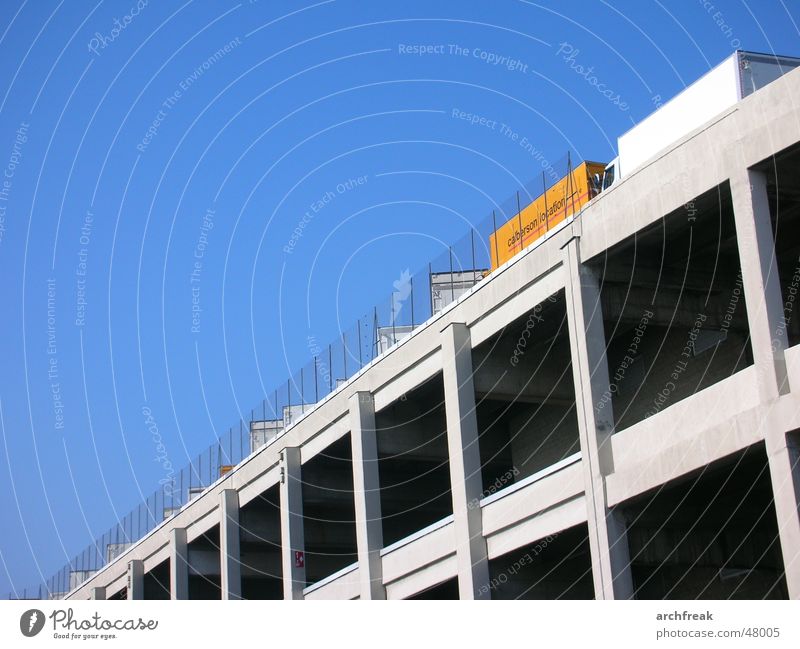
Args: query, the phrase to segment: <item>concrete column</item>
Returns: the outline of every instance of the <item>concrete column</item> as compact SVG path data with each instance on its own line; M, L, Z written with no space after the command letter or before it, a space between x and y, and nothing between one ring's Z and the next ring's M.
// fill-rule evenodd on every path
M380 553L383 546L382 524L375 416L373 396L368 392L358 392L351 396L349 402L355 511L361 599L386 599L386 593L382 581L382 565Z
M783 303L774 245L774 238L769 209L766 186L766 177L763 172L748 169L735 173L730 181L743 285L745 295L751 343L757 375L758 387L762 400L770 400L789 392L788 379L784 352L788 345L788 341L784 323Z
M303 590L306 584L302 492L302 475L300 455L300 448L288 447L281 451L280 466L281 470L280 499L282 571L283 571L284 599L303 599Z
M771 401L790 391L785 356L788 343L784 318L783 303L774 244L774 237L768 202L766 176L763 172L751 169L741 169L733 173L730 182L750 337L756 372L757 387L762 401ZM798 510L800 477L798 477L798 452L796 440L787 437L782 427L767 424L763 428L787 584L791 599L800 599L800 516Z
M241 599L241 570L239 508L239 499L238 492L233 489L226 489L221 493L220 512L220 552L221 574L221 595L223 600L234 599Z
M457 555L459 593L461 599L489 599L489 573L486 542L482 533L482 513L480 507L472 505L482 495L482 482L473 379L470 333L464 323L453 323L442 331L443 380L444 387L447 433Z
M184 600L188 599L189 582L188 565L188 549L186 528L173 528L170 532L169 552L170 570L170 595L172 600Z
M800 444L797 438L791 435L787 437L780 429L766 431L766 447L783 560L788 592L791 599L800 599L800 504Z
M602 410L595 407L609 386L609 379L599 285L596 275L580 263L578 238L573 238L564 246L563 253L567 278L565 290L569 328L571 356L587 509L588 530L596 599L629 599L634 596L625 524L618 512L607 507L605 477L615 470L611 442L614 426L613 408L608 402Z
M92 587L90 591L90 600L106 600L106 587Z
M129 560L127 566L127 600L144 600L144 572L142 560Z

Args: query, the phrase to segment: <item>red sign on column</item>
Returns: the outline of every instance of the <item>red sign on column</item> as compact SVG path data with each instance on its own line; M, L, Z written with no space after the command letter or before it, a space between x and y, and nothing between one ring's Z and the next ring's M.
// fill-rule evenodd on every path
M304 551L295 551L294 553L295 567L302 568L304 567Z

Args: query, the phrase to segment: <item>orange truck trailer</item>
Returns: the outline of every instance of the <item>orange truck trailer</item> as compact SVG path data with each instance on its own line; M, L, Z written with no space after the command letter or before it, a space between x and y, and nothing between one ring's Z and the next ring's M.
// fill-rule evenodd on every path
M495 231L490 237L491 272L496 269L546 233L551 228L581 210L599 191L595 175L602 179L606 164L585 161L553 185L520 212Z

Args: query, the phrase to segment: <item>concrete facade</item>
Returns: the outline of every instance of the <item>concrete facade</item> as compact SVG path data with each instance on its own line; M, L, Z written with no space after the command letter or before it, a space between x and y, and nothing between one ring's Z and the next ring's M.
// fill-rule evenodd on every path
M222 599L241 595L240 538L254 535L236 511L278 487L281 569L284 599L457 597L480 600L504 596L627 598L647 596L710 596L715 593L800 598L800 516L799 512L800 344L791 345L787 332L787 282L778 271L789 263L774 243L775 195L791 203L790 193L773 182L765 164L785 165L796 176L800 145L800 69L785 75L669 148L596 199L579 216L551 232L367 366L307 414L69 594L68 598L145 598L145 576L169 561L171 597L190 597L187 575L213 570L194 563L187 545L218 528ZM719 196L719 213L731 214L718 272L703 265L705 253L671 291L671 269L665 265L651 281L676 304L647 303L646 287L652 269L638 267L637 291L620 294L611 280L628 272L619 251L636 243L645 247L659 223L694 241L719 230L709 207L696 222L688 207L706 196ZM385 545L388 505L419 512L420 529ZM633 352L618 379L628 337L637 340L637 327L664 333L651 360ZM306 583L306 538L314 530L330 574ZM682 511L672 527L659 525L652 508L688 494L697 510ZM725 476L741 467L757 487L749 510ZM548 301L563 309L565 322L529 320ZM707 278L715 301L707 313L690 286ZM424 459L433 468L403 489L403 472ZM446 434L446 458L425 451L425 438ZM333 527L325 516L303 517L309 503L322 513L326 501L340 513ZM509 362L506 352L521 335L527 331L521 365ZM330 482L321 490L314 462L338 453L325 473ZM450 475L447 484L436 481L429 499L421 486L434 469ZM695 533L695 548L670 549L685 528ZM746 555L743 547L762 541L768 562ZM723 484L711 502L702 503L702 485ZM446 432L418 422L438 421L438 408L444 409ZM564 354L560 369L546 364L556 348ZM561 439L577 418L577 442ZM437 397L412 403L425 385ZM706 371L690 372L691 363L705 363ZM714 539L729 536L728 553Z

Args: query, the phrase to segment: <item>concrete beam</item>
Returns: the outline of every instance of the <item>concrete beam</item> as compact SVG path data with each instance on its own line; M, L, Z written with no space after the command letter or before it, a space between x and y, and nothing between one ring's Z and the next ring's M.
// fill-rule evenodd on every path
M473 380L476 396L479 400L485 398L517 402L569 406L575 401L569 373L564 373L569 352L567 345L549 336L546 340L538 338L538 331L530 329L530 317L517 331L507 327L506 334L496 344L483 346L473 353ZM533 335L523 337L533 331Z
M220 500L221 515L220 524L221 599L225 600L241 599L241 575L239 507L238 491L231 489L226 489L221 493Z
M681 327L691 330L695 325L698 313L707 315L703 327L707 329L720 329L724 327L741 331L745 330L748 323L741 309L731 315L725 312L728 306L729 295L722 297L719 291L709 293L708 287L702 292L687 289L683 291L662 287L658 287L658 300L653 304L654 291L645 287L634 278L635 286L615 284L611 284L604 280L602 292L602 307L605 320L614 324L627 323L632 327L638 325L642 313L649 311L654 314L649 318L654 325Z
M170 530L169 553L170 579L170 595L172 600L184 600L188 599L188 581L189 574L188 551L187 537L185 528L174 528Z
M280 545L280 523L277 502L273 509L264 507L254 509L243 509L239 503L239 537L240 544L264 544L277 549Z
M127 562L127 600L144 600L144 571L143 560L135 559Z
M489 573L486 542L482 534L482 513L480 508L470 504L478 501L482 494L482 482L472 365L472 351L469 330L464 323L452 323L442 331L443 380L444 385L450 472L460 599L489 599Z
M356 529L359 569L360 599L386 599L386 593L382 581L382 565L380 552L383 547L383 539L374 399L370 392L357 392L350 397L350 409L352 460Z
M625 525L618 513L607 507L605 477L615 471L611 442L614 426L613 408L609 402L603 410L595 407L610 384L608 368L599 282L589 268L581 264L577 238L573 238L564 247L564 262L567 272L566 295L572 363L586 499L588 528L596 599L629 599L633 597L633 586Z
M280 489L281 545L284 592L284 599L303 599L303 590L306 585L305 562L305 551L303 519L302 474L300 451L299 447L287 447L281 450L280 461L281 474Z

